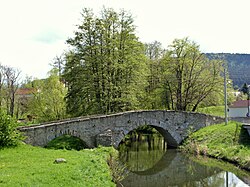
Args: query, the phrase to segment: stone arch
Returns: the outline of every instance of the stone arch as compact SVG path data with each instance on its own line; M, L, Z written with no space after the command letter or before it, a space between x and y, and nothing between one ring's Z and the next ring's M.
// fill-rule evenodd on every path
M115 147L117 148L121 142L125 137L128 134L132 131L139 128L140 127L144 126L145 125L150 126L156 129L164 138L167 142L168 149L169 148L176 148L179 144L175 138L175 137L179 135L172 135L168 130L161 126L159 126L156 124L153 125L149 124L142 124L137 126L135 126L129 129L124 130L119 133L119 137L116 142L114 146Z
M149 125L155 127L165 138L169 147L175 148L187 137L190 130L195 131L203 127L216 123L221 122L222 118L207 115L198 113L187 112L173 111L156 110L154 111L136 111L128 112L118 116L113 122L114 126L112 129L112 145L117 148L122 139L131 131L143 125Z
M164 128L152 125L151 126L153 127L162 135L167 142L168 149L169 148L176 148L178 145L177 141L174 139L173 135L168 132L168 130L164 129Z
M68 135L79 138L80 139L86 144L88 148L92 148L94 147L93 142L93 140L91 140L90 136L86 134L81 132L74 123L71 124L67 123L63 124L63 123L60 125L56 125L54 124L49 126L45 126L45 130L44 128L45 134L45 139L46 139L43 145L43 146L48 144L47 143L51 141L56 138L60 137L64 135Z

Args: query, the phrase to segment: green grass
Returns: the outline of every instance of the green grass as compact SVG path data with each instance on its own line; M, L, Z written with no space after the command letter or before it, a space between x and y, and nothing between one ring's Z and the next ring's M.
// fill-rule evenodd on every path
M184 144L180 147L183 151L192 153L205 155L225 160L232 162L238 165L243 168L250 170L250 138L246 130L242 128L242 124L235 122L230 121L227 126L223 124L212 125L201 129L193 133L185 140Z
M110 154L114 151L113 148L104 148L102 147L94 149L86 149L81 151L55 150L48 149L26 145L21 145L14 148L8 148L0 150L0 186L6 187L25 186L47 186L51 187L56 186L84 186L88 187L97 186L115 186L112 180L110 169L107 164L107 160ZM58 158L63 158L67 160L67 163L55 164L54 160Z
M196 111L198 112L212 115L217 116L224 117L225 115L224 106L211 106L209 107L200 108Z

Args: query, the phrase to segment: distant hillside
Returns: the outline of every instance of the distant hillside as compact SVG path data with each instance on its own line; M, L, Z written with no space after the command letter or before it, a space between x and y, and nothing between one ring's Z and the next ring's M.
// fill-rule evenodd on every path
M236 87L236 85L240 88L245 83L250 84L250 54L241 54L219 53L206 53L207 57L211 59L215 58L219 58L218 57L227 61L228 63L229 76L233 81L234 87Z

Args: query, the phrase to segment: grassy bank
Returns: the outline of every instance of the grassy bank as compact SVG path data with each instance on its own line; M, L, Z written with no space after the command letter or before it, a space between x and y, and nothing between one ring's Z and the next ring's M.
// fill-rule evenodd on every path
M198 112L212 115L217 116L223 117L225 116L224 111L225 113L224 108L224 106L212 106L208 107L200 108L196 111Z
M37 186L91 186L115 186L112 180L109 166L107 164L107 160L110 154L114 151L113 148L108 148L86 149L81 151L55 150L48 149L26 145L21 145L14 148L8 148L0 150L0 186ZM54 160L58 158L62 158L66 159L66 163L55 164Z
M245 169L250 170L250 138L245 129L243 129L241 124L237 122L229 122L229 124L225 126L224 123L203 128L191 134L180 148L182 150L186 152L199 155L203 155L210 156L216 158L225 160L233 163Z

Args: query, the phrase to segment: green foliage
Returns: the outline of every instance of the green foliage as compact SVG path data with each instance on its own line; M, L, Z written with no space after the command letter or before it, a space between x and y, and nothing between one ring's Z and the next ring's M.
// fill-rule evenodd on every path
M224 123L210 126L203 128L195 132L188 137L181 148L184 151L197 154L201 154L227 160L235 163L239 165L243 168L250 169L250 156L249 158L250 150L250 138L245 129L243 129L241 124L237 122L230 121L227 126Z
M113 148L106 148L102 147L95 149L87 149L80 151L56 150L33 147L29 145L21 145L15 148L0 150L0 187L19 186L83 186L90 187L94 186L98 187L107 186L111 187L116 185L112 181L110 168L108 167L107 160L110 154L114 152ZM54 164L54 160L58 158L62 158L66 159L67 163L61 164Z
M249 100L250 98L249 87L247 83L244 83L243 87L240 89L241 93L242 91L244 95L247 95L247 100ZM249 114L249 106L248 107L248 116ZM249 103L247 104L249 105Z
M209 60L204 54L200 52L198 45L187 38L182 39L177 39L173 41L169 48L166 52L161 62L163 71L162 84L167 92L166 97L169 102L171 109L178 110L188 110L195 111L200 103L206 98L221 90L221 85L223 85L223 79L221 75L223 68L222 66L224 62L220 60Z
M161 81L162 77L162 68L160 62L163 56L164 52L164 50L160 42L154 41L154 42L145 44L145 53L147 57L147 64L149 69L149 73L147 78L148 84L146 88L146 97L144 103L143 102L143 107L149 109L161 109L165 108L169 109L166 95L164 92L165 91Z
M73 49L66 54L66 62L63 76L68 85L68 93L66 97L68 113L75 116L100 113L111 113L139 108L145 97L144 89L146 86L147 67L144 52L143 44L139 42L135 34L135 27L133 24L133 19L131 15L123 10L118 13L111 9L104 8L99 17L96 17L91 10L84 9L82 15L84 21L79 25L74 37L66 41Z
M58 74L57 76L57 71L51 70L50 75L47 79L43 80L39 80L35 81L33 86L38 91L33 94L33 96L28 106L29 110L29 113L33 116L35 116L37 121L40 122L56 120L66 118L66 106L64 98L66 94L67 90L62 82L61 83Z
M216 116L224 117L225 115L225 113L224 106L209 106L211 107L198 108L197 112L208 114Z
M223 81L221 74L224 61L220 60L209 60L204 54L200 52L198 45L187 38L174 40L167 50L163 49L160 42L157 41L143 45L136 36L135 31L134 21L131 15L125 11L116 12L112 9L103 8L99 16L95 16L92 10L84 9L82 13L83 23L79 24L74 36L66 41L72 47L65 55L65 65L63 75L63 79L67 82L68 90L66 97L67 111L70 115L75 116L94 114L101 114L140 109L164 109L196 111L199 105L206 106L221 103L223 95L221 85Z
M87 147L86 143L81 140L80 138L68 135L63 135L61 136L56 138L49 142L45 147L51 149L63 149L72 150L72 149L76 150L80 150L86 148L88 148Z
M9 147L18 145L19 142L22 138L21 134L20 134L16 128L18 125L18 124L11 116L7 115L1 111L0 112L0 149L5 147Z

